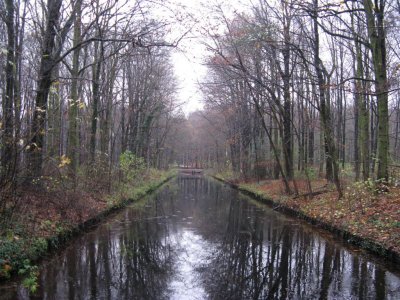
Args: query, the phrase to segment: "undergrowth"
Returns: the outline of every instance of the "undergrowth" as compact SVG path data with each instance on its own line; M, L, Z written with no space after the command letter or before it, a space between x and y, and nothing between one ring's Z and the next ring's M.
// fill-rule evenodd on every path
M54 248L59 246L59 238L67 237L73 228L80 224L72 224L69 226L63 226L55 221L51 220L43 220L40 224L38 232L34 233L28 228L30 224L23 224L17 221L8 229L0 235L0 280L4 280L9 278L14 274L18 274L24 277L22 284L29 292L34 293L37 289L38 268L32 262L36 261L47 253L50 245ZM122 207L129 202L140 199L148 193L154 190L162 183L176 174L177 170L164 171L149 169L135 174L131 173L122 180L118 187L112 193L105 197L107 204L106 211L114 207ZM50 236L35 236L44 232L49 232ZM29 218L20 218L26 223ZM129 167L126 165L126 170L130 172Z

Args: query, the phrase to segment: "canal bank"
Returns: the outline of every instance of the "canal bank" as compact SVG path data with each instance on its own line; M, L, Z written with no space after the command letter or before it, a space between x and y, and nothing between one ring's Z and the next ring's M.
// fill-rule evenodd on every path
M361 222L362 227L358 226L354 227L347 224L351 221L345 219L349 217L341 210L335 209L334 205L324 203L329 211L327 215L320 202L321 207L315 209L311 211L307 211L300 204L299 197L295 199L285 196L279 197L276 192L272 198L266 190L262 188L262 184L258 183L253 183L249 184L243 183L235 183L215 173L212 177L219 181L223 182L262 203L269 205L275 210L304 220L313 225L333 233L347 242L357 246L396 264L400 267L400 252L391 244L386 244L377 238L376 232L370 229L377 229L366 222ZM387 237L390 233L394 237L396 245L400 242L400 235L398 235L398 223L392 228L385 226L384 230L380 230L381 237ZM323 197L323 194L318 197ZM353 230L355 228L359 230Z
M4 281L10 279L15 275L19 274L27 278L32 277L31 286L27 287L35 289L34 274L36 271L36 263L44 257L68 244L71 239L95 227L112 214L116 213L132 203L141 199L147 195L153 192L177 175L177 170L172 170L168 171L161 171L137 183L131 188L122 188L111 194L102 196L98 201L102 204L95 207L93 211L79 222L71 222L65 223L61 226L56 224L56 222L49 219L42 222L46 228L40 228L36 233L29 236L19 235L12 233L5 239L0 240L0 281ZM77 214L82 212L76 211Z

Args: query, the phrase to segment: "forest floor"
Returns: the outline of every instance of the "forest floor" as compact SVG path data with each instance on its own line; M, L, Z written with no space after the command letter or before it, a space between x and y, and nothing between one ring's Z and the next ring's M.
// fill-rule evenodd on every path
M281 180L236 180L222 174L215 174L217 178L232 183L242 190L247 191L261 198L272 201L275 206L281 206L291 209L312 220L316 220L336 230L349 233L364 240L373 242L385 249L395 253L400 258L400 187L389 187L389 192L378 192L368 182L349 184L344 187L345 193L344 197L339 200L335 188L324 179L316 179L311 181L312 191L320 194L311 197L307 196L294 197L285 193L283 184ZM306 180L295 180L300 195L309 194Z
M61 245L71 236L84 228L84 224L90 225L98 222L109 213L132 202L141 198L152 191L177 173L173 170L169 171L152 170L145 174L133 184L125 184L121 185L111 193L105 190L75 189L66 191L62 189L49 190L32 187L21 192L17 211L13 214L17 216L7 231L3 232L0 236L0 280L9 278L12 273L31 268L31 263L47 253L49 249L53 249Z

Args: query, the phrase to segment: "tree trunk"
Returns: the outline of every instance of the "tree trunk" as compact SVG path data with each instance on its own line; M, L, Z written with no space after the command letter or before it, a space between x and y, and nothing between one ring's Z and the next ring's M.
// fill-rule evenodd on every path
M359 116L358 124L359 128L359 134L360 156L362 168L362 173L364 182L369 178L369 113L367 107L366 98L364 84L361 79L356 81L356 93L357 101ZM363 78L364 74L361 47L360 43L356 43L356 59L357 63L356 78Z
M337 160L336 153L335 144L333 138L331 118L329 104L326 97L326 82L323 75L323 72L319 55L319 45L318 18L318 0L314 0L314 11L312 17L313 21L314 33L314 65L317 76L318 82L319 92L320 112L321 122L323 126L324 133L327 150L327 155L332 163L332 179L335 185L338 192L338 197L342 198L343 194L339 178L339 168Z
M40 67L38 75L37 90L35 102L35 106L33 118L31 126L32 137L29 147L30 156L29 157L29 174L28 178L35 178L40 176L42 171L42 166L44 153L43 149L44 145L45 129L47 106L47 100L52 80L51 76L55 63L53 51L55 47L55 37L57 33L58 24L60 16L60 11L62 0L49 0L47 4L47 21L45 33L43 39Z
M388 114L388 87L387 72L386 49L386 39L384 19L384 1L380 1L380 5L375 0L374 3L370 0L363 0L365 15L366 13L368 35L371 46L375 77L375 90L377 97L377 107L379 124L378 127L378 139L377 143L378 159L378 166L377 179L387 181L388 179L388 152L389 142L388 125L389 121Z
M94 162L96 158L96 142L97 126L99 115L98 108L99 110L100 94L100 78L101 70L103 62L104 51L103 46L100 41L95 47L95 62L92 69L92 109L91 124L90 147L90 151L91 161Z
M283 144L282 142L284 152L285 172L288 180L293 180L293 160L292 137L292 133L291 106L290 83L290 53L289 46L290 48L289 29L287 24L285 27L285 44L284 49L282 52L283 56L284 68L282 76L283 82L283 98L284 102L283 107Z
M16 142L14 136L13 108L14 100L15 75L15 28L14 19L15 9L13 0L5 0L6 12L6 16L5 21L7 29L7 52L5 72L6 82L5 93L3 99L3 123L0 127L3 132L1 139L2 145L1 149L0 186L0 213L6 206L12 191L15 187L16 155Z
M81 41L81 14L82 0L77 0L76 4L75 15L74 27L73 40L73 46L75 49L73 52L72 70L71 74L72 78L71 87L71 95L69 101L69 123L67 156L71 159L71 166L74 171L76 171L78 167L79 159L79 142L78 119L78 115L80 104L78 92L79 63L80 47L77 47Z

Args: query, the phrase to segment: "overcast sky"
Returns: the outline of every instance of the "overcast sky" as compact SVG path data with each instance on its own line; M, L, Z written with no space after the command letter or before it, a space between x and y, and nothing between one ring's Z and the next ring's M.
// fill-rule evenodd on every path
M179 86L178 96L180 101L185 102L183 109L186 114L202 108L201 93L198 88L198 82L201 82L206 73L206 67L202 65L206 52L201 43L200 39L192 38L191 41L183 41L186 45L180 46L184 49L180 51L175 51L172 56L172 61L174 65L175 74L178 80Z
M202 43L201 33L199 31L204 24L205 20L202 18L205 13L205 9L202 0L171 0L174 2L182 6L181 10L191 16L185 23L182 28L178 29L178 36L182 31L190 28L184 28L194 26L192 30L181 42L177 50L173 52L172 59L176 75L179 85L178 97L180 101L184 102L183 110L186 115L189 113L202 108L202 96L198 86L198 82L201 82L206 73L206 68L203 64L206 52Z
M202 95L197 83L201 82L206 74L206 68L203 64L207 54L205 47L202 43L203 39L201 35L201 28L207 27L209 23L213 23L212 15L210 12L211 7L221 2L227 14L233 11L233 4L237 10L241 10L244 6L240 4L241 0L169 0L175 7L171 9L181 11L183 19L186 16L186 21L182 22L180 26L176 26L175 32L171 32L172 36L179 35L190 27L194 26L192 31L181 41L179 46L172 56L172 61L174 65L175 74L178 80L179 85L178 98L181 102L185 102L182 108L186 115L189 113L202 108ZM187 15L191 15L188 19Z

